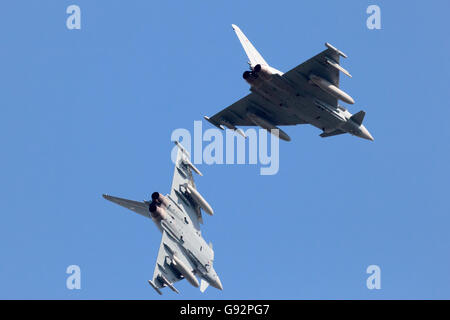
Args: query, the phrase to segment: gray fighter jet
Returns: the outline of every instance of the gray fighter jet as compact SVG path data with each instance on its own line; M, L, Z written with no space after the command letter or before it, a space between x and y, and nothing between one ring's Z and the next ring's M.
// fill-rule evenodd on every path
M199 287L202 293L210 285L222 291L222 283L213 267L214 253L211 243L207 244L201 234L199 223L203 223L201 209L213 216L213 209L196 189L191 170L195 171L198 175L202 175L200 171L189 161L190 157L186 150L176 142L179 147L170 194L165 196L155 191L151 196L152 200L142 202L124 199L103 194L104 198L133 211L145 217L152 219L162 234L162 238L152 280L148 280L149 284L160 294L163 287L168 287L175 292L180 292L174 287L174 283L185 278L195 287ZM197 276L202 279L200 285Z
M339 64L340 57L347 58L345 54L330 44L326 42L327 49L291 70L284 73L268 65L268 64L236 25L232 25L249 59L250 71L243 72L243 77L250 85L251 93L230 106L211 117L203 117L215 126L221 129L227 128L235 131L245 137L244 132L235 126L259 126L273 133L283 140L290 141L290 137L276 125L284 125L310 124L322 130L321 137L328 137L347 133L373 141L373 137L363 125L365 111L360 111L353 115L345 108L338 104L338 100L354 105L354 99L338 87L340 71L351 78L351 74Z

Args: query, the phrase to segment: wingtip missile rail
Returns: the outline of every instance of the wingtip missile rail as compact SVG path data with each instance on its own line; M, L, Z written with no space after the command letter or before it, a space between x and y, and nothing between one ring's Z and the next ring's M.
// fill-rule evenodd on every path
M327 42L326 41L325 46L328 48L336 52L336 54L337 54L343 57L343 58L347 58L348 56L346 54L339 50L335 47L329 43Z
M184 157L182 161L186 166L190 167L193 171L197 173L198 175L203 176L202 172L189 160L190 156L189 152L177 141L174 141L174 142L183 152L186 156L187 157Z

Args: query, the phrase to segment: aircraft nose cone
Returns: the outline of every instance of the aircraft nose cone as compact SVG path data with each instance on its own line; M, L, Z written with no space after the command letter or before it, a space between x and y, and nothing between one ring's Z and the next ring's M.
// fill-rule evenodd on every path
M220 277L216 277L215 281L213 281L209 284L215 288L220 289L218 290L223 290L223 287L221 282L219 278Z
M371 140L369 141L374 141L374 138L373 137L367 129L362 125L361 124L360 130L361 128L361 133L360 137L364 139Z

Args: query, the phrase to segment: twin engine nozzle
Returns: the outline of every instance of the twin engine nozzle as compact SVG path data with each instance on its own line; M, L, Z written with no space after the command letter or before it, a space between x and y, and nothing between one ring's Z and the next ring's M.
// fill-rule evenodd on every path
M167 214L165 208L169 207L169 202L167 198L158 192L155 192L151 195L152 201L149 206L149 210L151 215L153 219L157 219L159 221L166 218ZM184 185L185 191L185 195L189 197L196 204L201 207L204 211L210 215L215 214L212 208L209 204L203 197L195 188L190 186L188 183Z
M245 71L244 70L243 77L249 84L251 84L256 80L258 79L258 75L252 71L247 71L249 70Z
M156 202L156 203L164 205L166 208L168 205L168 200L163 195L158 192L153 192L151 196L152 202Z
M254 67L253 67L252 71L246 71L243 73L243 77L249 84L253 86L257 86L262 83L263 80L268 80L272 77L272 73L268 66L258 64Z
M160 221L165 219L167 215L165 208L166 207L168 206L168 201L163 195L158 192L155 192L151 194L152 201L149 206L149 210L152 218L153 219Z

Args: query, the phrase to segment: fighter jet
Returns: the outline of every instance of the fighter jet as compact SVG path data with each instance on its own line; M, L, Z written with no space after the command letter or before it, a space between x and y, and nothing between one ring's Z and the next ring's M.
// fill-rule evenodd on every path
M105 195L102 196L106 199L153 220L157 227L162 232L162 237L152 280L148 280L149 284L161 295L161 288L168 287L176 293L180 293L174 286L175 282L186 278L194 287L200 287L200 291L204 292L209 285L221 290L223 289L220 279L213 267L214 253L211 243L207 244L201 234L200 225L203 221L201 209L210 215L214 213L210 205L197 190L193 179L192 170L198 174L203 175L189 160L191 155L177 142L178 150L172 185L170 193L164 196L158 192L154 192L151 196L151 200L142 202ZM198 280L197 276L201 278L201 284Z
M328 137L348 133L367 140L373 140L372 136L362 123L366 112L360 111L353 115L344 107L338 104L339 100L349 104L354 104L354 99L339 87L339 77L341 72L350 77L350 73L339 64L340 57L347 57L344 53L328 43L325 44L327 49L291 70L284 73L270 66L236 25L232 26L248 57L250 70L243 73L243 77L250 86L251 93L210 118L205 116L204 118L219 129L227 128L235 131L245 137L244 132L236 126L259 126L276 135L282 140L290 141L290 137L276 125L287 125L310 124L322 130L321 137Z

